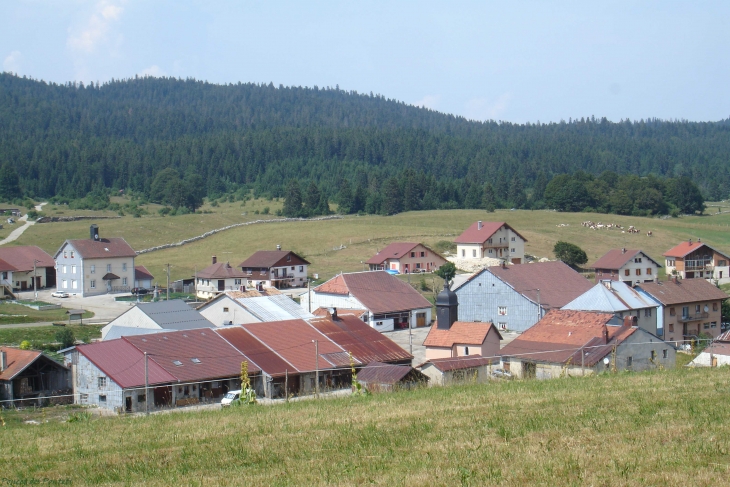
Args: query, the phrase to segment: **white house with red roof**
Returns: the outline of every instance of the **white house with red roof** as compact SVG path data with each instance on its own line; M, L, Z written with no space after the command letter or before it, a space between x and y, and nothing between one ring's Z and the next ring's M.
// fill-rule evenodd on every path
M647 254L641 250L621 248L611 250L599 259L591 266L595 271L595 283L606 280L619 281L624 282L629 285L639 284L645 282L651 282L658 278L658 269L662 267L658 262L653 259Z
M524 257L526 239L505 222L487 222L477 221L454 240L457 245L457 257L461 259L472 259L493 258L516 264L521 264L525 262Z
M277 251L259 250L242 262L238 266L245 275L248 286L261 290L265 287L274 287L278 289L303 287L307 287L308 266L310 262L292 251L282 250L277 244Z
M730 257L704 243L699 239L695 243L691 239L681 243L664 253L667 276L675 275L685 279L699 278L710 279L715 279L722 283L730 282Z
M196 281L196 293L198 298L207 299L211 299L227 291L245 291L247 284L247 276L241 269L231 266L229 262L218 262L217 257L212 255L212 262L210 266L198 271L195 276Z
M34 290L34 279L36 289L54 286L56 281L55 265L54 258L37 246L2 246L0 250L0 259L8 264L2 264L2 278L3 284L9 284L14 290Z
M436 252L420 243L404 242L394 242L378 252L365 263L368 264L371 271L380 270L385 270L396 271L400 273L410 273L431 272L437 269L442 265L446 263L446 259Z
M56 267L56 290L83 297L116 292L128 292L132 289L135 279L135 269L134 260L136 256L135 250L122 238L102 238L99 234L99 227L93 223L90 227L90 238L82 239L66 240L61 246L54 256Z

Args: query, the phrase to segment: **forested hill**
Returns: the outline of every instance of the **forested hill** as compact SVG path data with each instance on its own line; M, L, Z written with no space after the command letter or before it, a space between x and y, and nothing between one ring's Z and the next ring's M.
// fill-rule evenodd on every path
M553 124L518 124L470 121L377 96L327 88L302 88L255 84L216 85L198 81L157 78L138 78L97 85L50 84L5 73L0 74L0 164L16 169L24 195L36 197L62 196L74 199L103 188L122 188L150 196L155 178L163 169L174 168L181 178L194 174L209 196L246 188L276 196L284 195L288 180L313 181L331 198L335 198L343 181L366 186L370 193L391 176L418 179L421 194L438 182L458 206L471 186L491 183L498 197L507 198L508 187L516 180L528 190L556 175L580 170L596 175L604 172L665 177L688 176L711 198L727 197L730 186L730 121L694 123L653 120L615 123L591 117Z

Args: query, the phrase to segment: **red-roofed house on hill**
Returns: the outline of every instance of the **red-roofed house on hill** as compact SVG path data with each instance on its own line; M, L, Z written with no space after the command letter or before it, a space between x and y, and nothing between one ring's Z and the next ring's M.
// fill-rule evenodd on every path
M598 260L591 266L595 271L595 282L610 280L625 282L631 286L645 282L651 282L658 278L658 269L662 267L661 265L642 251L622 248L623 249L612 249Z
M123 292L129 292L133 287L135 276L135 269L134 260L137 254L123 238L102 238L99 234L99 227L93 223L90 227L90 238L82 239L66 240L61 246L54 256L56 269L56 290L83 297L108 293Z
M695 242L691 239L681 243L664 253L666 270L668 276L676 275L684 279L700 278L709 279L715 279L722 283L730 282L730 257L704 243L699 239Z
M501 349L503 368L519 378L547 379L568 376L581 376L612 370L644 370L659 367L674 368L677 351L673 346L635 325L632 317L626 317L623 322L612 314L570 310L552 310L535 325Z
M419 243L396 242L389 245L377 253L366 262L368 264L371 271L380 270L385 270L396 271L400 273L408 273L431 272L437 269L447 261L442 256L431 249Z
M306 287L309 262L292 251L283 251L278 245L276 251L258 251L242 262L238 266L245 275L249 286L260 290L266 287L274 287L278 289L289 288Z
M54 258L37 246L2 246L0 250L0 260L4 261L12 267L11 273L3 268L2 275L2 282L11 284L12 289L21 291L34 289L33 279L35 275L35 287L39 289L54 286L56 282L56 272Z
M319 308L335 308L367 310L368 314L366 322L378 331L392 331L397 328L420 327L431 323L431 303L412 287L398 278L383 271L367 271L369 272L345 273L341 274L300 296L300 305L309 311Z
M459 298L459 321L469 321L492 322L500 330L525 331L539 320L548 310L561 308L593 287L593 284L561 261L553 261L518 265L491 266L478 272L454 290Z
M490 258L501 259L506 262L517 264L525 263L524 256L526 239L514 230L511 226L504 222L486 222L478 221L473 224L454 241L457 245L457 257L461 259L473 259Z
M217 257L212 255L212 261L211 265L202 269L196 273L196 290L198 298L207 299L212 299L227 291L245 291L247 282L245 273L235 267L231 266L229 262L218 262Z

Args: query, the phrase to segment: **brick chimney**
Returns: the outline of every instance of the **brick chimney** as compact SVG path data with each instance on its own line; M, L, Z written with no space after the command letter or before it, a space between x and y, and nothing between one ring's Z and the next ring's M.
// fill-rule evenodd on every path
M213 255L215 256L212 256L212 264L216 264L217 262L217 256Z
M604 341L605 344L607 344L609 340L608 336L608 329L606 325L604 323L602 330L602 337Z

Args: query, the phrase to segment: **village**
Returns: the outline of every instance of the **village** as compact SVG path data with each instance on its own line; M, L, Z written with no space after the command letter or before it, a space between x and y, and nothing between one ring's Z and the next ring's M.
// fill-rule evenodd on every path
M196 300L164 299L171 288L154 287L155 277L143 266L135 265L136 251L122 238L105 238L98 224L89 225L89 238L66 240L53 256L34 246L0 247L0 289L5 300L30 291L45 300L73 304L68 320L81 318L85 307L94 306L108 318L99 339L61 349L62 364L37 350L0 347L0 399L3 408L73 403L112 413L140 413L205 405L219 407L251 396L268 403L361 390L373 393L465 383L571 377L622 371L675 368L677 355L701 346L704 350L688 365L712 367L730 364L730 332L724 329L721 310L727 295L716 286L730 281L730 257L698 240L681 242L665 252L660 263L640 249L613 249L591 264L593 282L562 261L531 261L525 254L526 239L506 222L476 222L455 239L455 254L445 256L418 242L394 242L363 261L365 270L340 274L311 287L310 261L282 247L257 251L237 264L211 256L210 264L176 285L193 290ZM468 272L448 275L433 304L400 276L430 274L454 264ZM114 296L135 296L137 301L116 302Z

